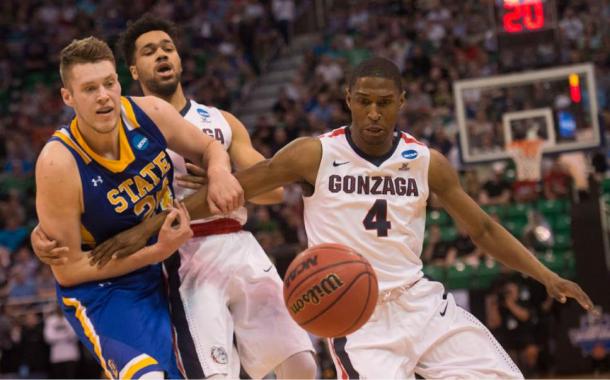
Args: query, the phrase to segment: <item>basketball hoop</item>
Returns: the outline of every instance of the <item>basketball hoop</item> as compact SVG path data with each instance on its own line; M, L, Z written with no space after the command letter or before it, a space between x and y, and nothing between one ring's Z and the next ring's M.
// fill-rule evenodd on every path
M544 140L536 138L535 139L517 140L510 143L507 147L507 151L515 163L517 172L517 180L520 181L537 182L541 180L541 169L542 153L544 145Z
M513 184L513 195L516 200L522 202L534 201L537 197L539 184L541 180L541 170L542 152L544 145L544 140L536 138L522 140L516 140L507 145L506 150L515 163L517 174L517 179Z

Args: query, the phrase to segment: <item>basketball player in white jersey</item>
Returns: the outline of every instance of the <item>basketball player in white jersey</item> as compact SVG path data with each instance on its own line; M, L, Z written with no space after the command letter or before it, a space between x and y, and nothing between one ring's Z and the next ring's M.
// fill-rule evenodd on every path
M427 378L521 378L522 374L486 328L473 316L456 305L451 295L445 295L442 284L424 279L420 256L424 237L426 202L433 192L454 220L464 226L476 244L504 264L536 279L545 285L550 295L561 302L573 297L587 310L592 310L593 303L577 284L562 278L542 265L522 244L484 212L461 188L456 172L444 156L395 128L400 109L404 103L400 72L392 62L382 58L371 58L354 69L346 94L346 102L351 111L352 124L316 138L301 138L287 145L272 158L236 174L249 199L279 186L294 182L305 182L312 189L305 198L305 220L310 245L326 242L336 242L350 246L367 258L376 270L380 291L379 302L370 320L359 330L345 338L330 340L332 351L340 344L343 354L334 358L339 378L414 378L415 373ZM155 216L130 230L118 235L99 246L94 255L103 256L118 249L135 250L159 228L161 217ZM210 215L204 200L206 187L185 200L188 210L196 217Z
M173 255L165 263L173 322L176 329L189 329L191 337L177 339L180 361L188 378L239 377L239 361L252 378L261 378L273 370L278 378L315 378L316 370L313 347L308 335L291 318L283 303L281 279L272 263L251 233L241 230L247 219L246 209L242 207L230 213L191 221L194 237L180 248L179 255ZM245 169L265 159L253 148L247 131L241 122L231 113L198 103L185 97L180 81L182 70L181 61L175 45L176 27L171 22L145 15L128 26L119 43L119 47L128 65L133 78L139 82L144 94L160 97L174 106L184 118L223 145L236 169ZM199 169L174 152L168 151L174 165L177 183L191 187L187 168ZM283 195L282 188L276 188L251 200L259 204L281 203ZM194 191L175 185L176 198L180 199ZM235 342L239 358L233 351ZM213 210L216 215L221 210Z

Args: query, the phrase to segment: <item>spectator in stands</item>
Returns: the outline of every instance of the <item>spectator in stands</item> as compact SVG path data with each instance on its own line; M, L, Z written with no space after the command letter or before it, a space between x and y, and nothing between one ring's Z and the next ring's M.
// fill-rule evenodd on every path
M568 172L563 167L558 159L554 159L551 167L545 174L543 179L544 193L544 198L551 200L564 198L570 195L570 177Z
M447 260L447 253L450 247L449 245L441 240L441 229L439 225L434 224L429 226L428 231L429 236L427 244L422 254L422 260L425 264L429 264L442 266L446 266Z
M26 268L20 265L15 265L11 270L10 274L8 294L9 298L13 300L23 298L31 298L37 296L37 289L35 281L33 277L28 276Z
M482 190L479 196L479 202L484 205L492 205L507 204L511 198L511 186L504 178L504 171L503 165L494 164L492 177L488 181L483 184Z
M449 248L446 255L445 262L445 266L449 267L453 265L458 261L460 261L472 266L478 266L483 253L473 242L471 238L463 227L458 224L457 226L457 235L455 239L449 243Z
M80 357L78 342L78 338L64 316L59 306L44 319L44 340L50 347L50 370L51 378L56 379L68 379L75 378L78 361Z
M315 74L320 77L323 82L328 85L333 85L340 81L344 76L344 72L343 68L339 65L337 61L328 54L324 54L320 59L320 61L315 70Z
M528 213L528 222L523 231L523 242L526 247L535 252L545 251L553 246L553 233L549 223L542 214L531 209Z
M518 282L510 280L502 285L497 293L489 296L486 301L488 320L491 330L495 330L499 341L522 371L526 378L531 377L535 370L540 348L535 339L534 332L536 313L530 302L531 295L527 288L520 289Z
M589 169L587 159L582 151L562 153L559 157L559 161L561 164L569 174L574 185L578 193L580 199L588 199L589 195Z
M36 273L36 281L37 293L38 297L45 299L50 299L54 300L55 295L56 291L56 285L54 277L49 265L40 265Z
M17 350L17 342L19 338L19 331L13 318L9 314L6 306L8 301L4 298L0 300L0 373L5 374L16 373L18 369L18 364L20 360L20 354ZM16 377L13 374L6 377Z
M462 181L462 185L465 191L470 197L474 199L478 199L481 193L481 184L478 177L478 173L474 170L465 170L461 176Z
M273 111L279 119L283 118L286 112L293 111L296 105L295 101L288 95L287 86L281 87L276 101L272 108Z
M559 27L564 37L571 42L576 42L580 38L583 33L584 27L583 23L572 8L569 8L565 10L563 18L559 23Z
M14 254L14 265L22 267L27 277L34 277L39 266L41 266L40 262L36 259L33 253L29 247L29 245L22 245Z
M600 149L593 155L592 160L592 165L594 169L593 175L597 182L601 182L605 177L608 170L608 165L607 158L604 152Z
M40 315L35 312L27 312L22 319L20 339L18 344L21 355L21 361L19 370L21 377L38 378L46 377L48 371L49 357L49 348L44 340L43 331L43 326Z
M0 246L4 246L11 252L16 250L26 239L29 233L29 229L23 225L23 218L18 215L5 213L5 222L3 227L0 231Z
M295 4L294 0L272 0L272 13L278 29L286 45L290 44L292 33L292 24L295 18L296 13Z

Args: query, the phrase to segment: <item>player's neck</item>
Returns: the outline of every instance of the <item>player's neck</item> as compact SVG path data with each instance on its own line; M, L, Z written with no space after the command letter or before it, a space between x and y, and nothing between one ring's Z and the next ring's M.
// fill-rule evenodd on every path
M383 156L387 154L392 150L394 143L394 134L390 134L389 138L381 144L370 144L365 142L358 133L353 133L353 131L350 135L352 141L356 146L359 150L368 155L374 157L379 157Z
M111 131L106 133L102 133L95 131L92 127L81 121L81 119L78 119L77 125L78 131L86 144L96 153L105 158L113 160L117 160L120 159L119 125L118 122L115 128Z
M162 96L143 89L144 94L147 95L155 96L164 100L171 104L175 109L179 112L187 105L187 100L184 94L181 83L179 83L174 92L169 96Z

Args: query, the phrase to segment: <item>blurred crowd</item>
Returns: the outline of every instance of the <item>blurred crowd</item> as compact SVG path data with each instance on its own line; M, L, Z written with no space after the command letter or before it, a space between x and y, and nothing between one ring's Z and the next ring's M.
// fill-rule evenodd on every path
M37 154L54 129L70 120L72 112L63 105L59 95L58 60L59 50L74 38L94 35L106 39L112 46L128 21L149 11L177 22L181 28L181 55L184 68L183 83L187 95L199 102L230 110L241 103L271 59L292 41L292 27L300 2L290 0L174 1L7 0L0 3L0 234L0 372L23 376L94 377L83 363L93 360L81 350L53 306L54 281L50 270L35 259L29 246L29 233L35 224L33 169ZM603 149L593 157L579 153L575 157L544 159L542 180L524 194L515 183L514 169L508 164L468 167L460 163L452 84L457 79L482 77L504 72L489 16L489 0L448 1L444 0L338 1L325 14L326 24L291 80L282 87L270 112L260 115L253 125L248 125L254 146L268 158L294 137L316 135L349 122L349 113L344 102L344 89L350 68L368 56L381 55L391 59L402 70L407 101L397 126L446 155L460 172L464 188L476 200L486 206L569 198L574 194L587 195L588 173L606 173L607 152ZM534 374L549 370L547 321L556 307L539 287L520 277L508 274L490 290L485 321L522 365ZM601 126L610 124L608 101L610 94L610 3L599 0L558 0L558 58L552 65L593 62L596 68ZM294 255L307 245L302 219L301 188L297 185L286 187L284 204L272 206L250 206L247 226L283 272ZM439 226L431 227L423 255L424 263L449 267L459 260L473 265L488 259L458 227L454 239L441 242ZM123 63L118 67L124 94L140 94L137 84L131 81ZM332 376L332 361L322 355L323 376ZM545 223L544 219L530 222L535 227Z

